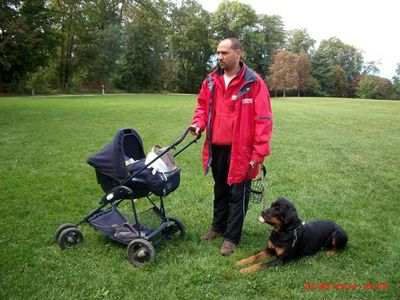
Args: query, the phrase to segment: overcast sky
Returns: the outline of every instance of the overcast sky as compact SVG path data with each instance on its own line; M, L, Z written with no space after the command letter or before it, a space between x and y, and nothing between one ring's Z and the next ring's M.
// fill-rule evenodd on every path
M394 0L280 0L239 0L239 2L251 5L257 14L278 15L282 17L285 30L300 29L306 29L309 35L317 41L316 48L321 40L336 37L346 44L351 45L362 51L365 62L374 61L379 62L380 76L391 79L395 74L396 65L400 62L400 0ZM197 0L207 11L214 12L223 0Z

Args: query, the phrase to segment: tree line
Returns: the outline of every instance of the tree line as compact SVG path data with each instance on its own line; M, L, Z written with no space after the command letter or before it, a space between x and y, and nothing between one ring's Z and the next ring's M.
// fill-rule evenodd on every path
M109 91L140 92L163 92L197 93L206 74L216 66L215 50L219 40L233 35L242 41L245 52L243 58L246 64L260 74L266 81L272 94L276 96L296 95L309 96L352 97L379 99L400 99L400 63L392 80L376 76L379 71L377 62L365 62L361 51L333 37L324 40L315 48L316 42L305 29L286 31L281 17L277 15L260 15L249 5L234 1L223 1L214 13L208 13L196 0L43 0L17 1L0 0L0 93L36 93Z

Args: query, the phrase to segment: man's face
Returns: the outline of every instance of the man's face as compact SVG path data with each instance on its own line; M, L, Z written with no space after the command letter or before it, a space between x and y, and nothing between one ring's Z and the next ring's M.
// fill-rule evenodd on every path
M217 48L218 62L221 68L225 71L229 71L235 68L235 67L238 63L240 59L241 54L241 50L239 49L235 50L231 48L231 41L229 40L224 40L219 43L219 44Z

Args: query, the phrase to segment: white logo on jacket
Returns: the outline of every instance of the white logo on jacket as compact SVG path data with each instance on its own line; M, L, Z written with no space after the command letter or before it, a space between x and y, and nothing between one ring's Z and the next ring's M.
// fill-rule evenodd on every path
M246 98L242 100L242 103L245 104L250 104L254 101L253 100L252 98Z

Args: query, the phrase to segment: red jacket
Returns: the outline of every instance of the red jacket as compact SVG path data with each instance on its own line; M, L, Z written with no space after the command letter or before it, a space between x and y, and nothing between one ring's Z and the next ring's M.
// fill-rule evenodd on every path
M265 157L270 154L270 141L273 124L270 99L269 93L263 80L253 71L247 67L244 63L240 62L242 67L240 72L229 84L227 90L225 86L222 69L218 68L213 72L209 74L202 84L202 88L198 97L197 104L193 117L192 124L200 128L200 132L207 129L206 140L203 149L203 165L206 175L211 165L212 157L212 141L220 140L222 141L226 138L231 139L231 162L228 175L228 184L239 183L245 180L255 178L257 174L258 168L251 169L249 164L251 160L262 163ZM214 124L216 103L220 101L230 107L223 110L226 112L218 116L221 122L225 124L230 124L232 135L225 133L230 129L222 125ZM219 138L216 139L211 138L214 134ZM213 125L217 128L214 130Z

